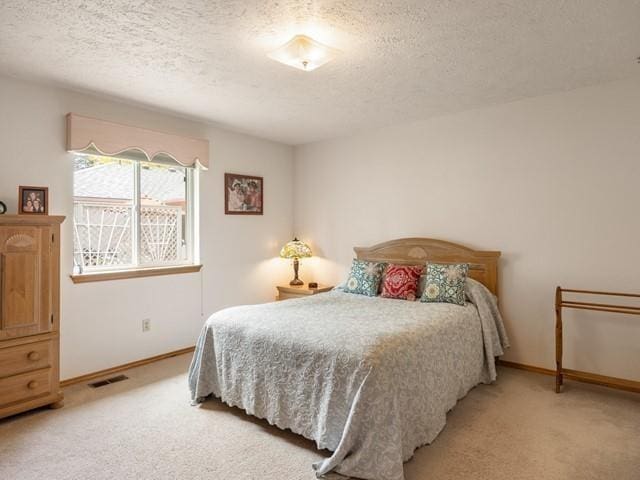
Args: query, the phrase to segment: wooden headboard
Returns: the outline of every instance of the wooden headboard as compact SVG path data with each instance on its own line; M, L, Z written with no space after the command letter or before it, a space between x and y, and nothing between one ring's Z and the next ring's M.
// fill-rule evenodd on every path
M440 263L469 263L469 276L485 285L491 292L498 296L498 262L501 252L497 251L477 251L461 245L445 241L426 238L406 238L393 240L375 245L371 247L354 247L357 258L363 260L415 265L427 262Z

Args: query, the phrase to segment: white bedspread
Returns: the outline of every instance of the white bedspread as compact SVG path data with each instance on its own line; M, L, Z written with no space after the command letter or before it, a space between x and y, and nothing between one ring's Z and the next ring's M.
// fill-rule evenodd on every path
M431 304L349 294L337 290L300 299L259 305L228 308L212 315L202 330L190 369L189 380L192 398L197 402L212 394L231 405L239 407L251 414L316 441L317 446L332 451L333 455L314 465L318 476L332 471L364 479L403 480L403 462L411 458L415 449L434 440L445 424L447 412L476 384L492 382L496 377L494 357L501 355L508 342L494 298L479 282L467 281L467 293L473 302L465 305Z

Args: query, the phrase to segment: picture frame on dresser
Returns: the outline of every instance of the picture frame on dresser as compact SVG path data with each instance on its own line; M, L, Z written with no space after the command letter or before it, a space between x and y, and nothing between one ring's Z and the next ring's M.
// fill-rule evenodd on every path
M19 186L18 209L19 214L38 215L48 215L48 207L49 203L48 192L48 187L24 186Z

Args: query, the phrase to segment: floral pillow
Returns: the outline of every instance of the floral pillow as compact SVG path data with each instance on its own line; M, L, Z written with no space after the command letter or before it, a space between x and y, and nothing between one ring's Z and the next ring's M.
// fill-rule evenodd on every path
M465 305L465 285L468 272L468 264L427 264L427 271L425 281L425 287L421 299L422 302L430 302L451 303L461 305Z
M426 286L426 268L421 275L418 282L418 286L417 295L418 297L422 297L423 294Z
M354 259L352 265L350 273L343 291L348 293L359 294L370 296L376 296L378 291L383 272L386 265L385 263L370 262Z
M387 266L382 284L382 291L381 296L387 298L398 298L413 301L416 297L416 293L420 276L424 269L422 265L416 266L411 266L391 264Z

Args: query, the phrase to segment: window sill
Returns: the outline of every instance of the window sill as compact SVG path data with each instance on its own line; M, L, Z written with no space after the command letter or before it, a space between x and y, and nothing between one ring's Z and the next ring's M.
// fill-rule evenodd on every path
M112 271L90 273L69 275L74 284L125 279L140 278L146 277L179 274L199 272L203 265L186 265L182 266L160 267Z

